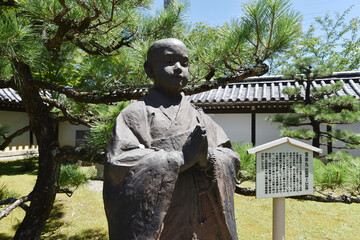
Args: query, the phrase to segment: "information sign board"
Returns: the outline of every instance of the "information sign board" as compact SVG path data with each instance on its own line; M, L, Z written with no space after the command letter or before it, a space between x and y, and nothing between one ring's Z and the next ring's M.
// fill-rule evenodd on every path
M272 198L293 196L300 195L313 194L313 162L312 151L286 143L261 151L256 154L256 198Z

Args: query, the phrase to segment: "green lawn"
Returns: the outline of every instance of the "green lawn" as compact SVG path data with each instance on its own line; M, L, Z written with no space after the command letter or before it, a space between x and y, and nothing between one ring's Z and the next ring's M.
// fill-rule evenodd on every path
M351 240L356 240L360 239L360 206L355 204L350 205L338 203L321 203L288 199L286 201L286 239L329 239L338 240L342 239ZM64 194L58 194L51 217L42 236L43 239L106 239L107 230L101 192L89 190L87 187L80 187L70 199ZM272 233L272 199L256 199L253 197L248 197L237 195L235 197L235 207L239 239L253 240L266 239L271 239ZM9 190L20 195L26 194L31 190L36 178L35 172L24 173L21 168L21 164L16 162L8 163L0 163L0 186L6 184ZM23 218L24 214L23 209L16 209L7 217L0 221L0 239L12 239L16 228Z
M290 199L286 199L286 239L331 240L360 240L360 206L355 204L329 203L323 203ZM235 208L237 223L237 228L239 239L252 239L256 240L265 239L272 239L272 199L256 199L253 197L248 197L237 195L235 197Z

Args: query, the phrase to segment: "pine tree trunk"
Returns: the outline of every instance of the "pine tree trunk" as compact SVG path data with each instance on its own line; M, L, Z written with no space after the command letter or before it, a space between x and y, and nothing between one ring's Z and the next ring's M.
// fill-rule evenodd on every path
M327 153L328 155L332 153L333 151L333 147L332 140L333 140L330 136L330 140L327 144ZM328 125L327 126L327 132L331 133L332 131L332 127Z
M53 161L51 157L51 149L48 149L43 145L39 147L39 164L38 175L36 183L34 188L31 194L31 203L29 208L26 213L26 215L16 233L14 239L32 240L39 239L42 230L50 214L55 199L56 193L56 187L57 181L59 174L60 164Z
M31 83L32 78L29 66L14 59L13 64L14 69L17 74L15 79L18 87L18 92L21 97L30 121L31 130L35 134L39 148L39 164L37 180L34 188L30 195L31 204L27 211L24 219L16 233L14 239L22 239L26 240L39 239L42 230L50 214L56 195L56 188L60 170L60 163L54 160L53 151L59 146L54 121L51 117L46 105L43 103L39 94L39 89L35 88Z

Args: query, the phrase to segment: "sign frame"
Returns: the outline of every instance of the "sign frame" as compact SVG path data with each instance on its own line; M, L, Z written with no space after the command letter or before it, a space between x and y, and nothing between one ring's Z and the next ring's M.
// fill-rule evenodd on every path
M295 196L302 195L313 194L313 161L312 152L302 148L298 148L292 145L287 144L283 144L257 153L256 158L256 198L273 198Z

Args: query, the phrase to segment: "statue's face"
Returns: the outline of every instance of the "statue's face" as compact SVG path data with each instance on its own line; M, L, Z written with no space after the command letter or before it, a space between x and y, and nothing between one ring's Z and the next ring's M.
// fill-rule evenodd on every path
M152 55L150 63L156 87L160 88L166 91L174 92L179 91L187 84L188 80L188 66L189 62L187 50L185 46L181 41L169 39L159 47L156 49Z

